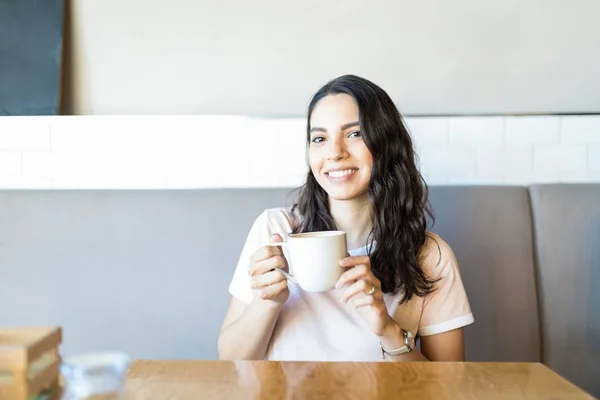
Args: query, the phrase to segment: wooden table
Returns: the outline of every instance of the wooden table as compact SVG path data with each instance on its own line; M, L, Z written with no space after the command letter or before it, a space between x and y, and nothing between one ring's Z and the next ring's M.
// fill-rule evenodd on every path
M220 399L328 399L478 399L591 399L593 398L541 364L515 363L329 363L248 361L233 362L217 361L135 361L130 368L125 386L125 399L147 400Z

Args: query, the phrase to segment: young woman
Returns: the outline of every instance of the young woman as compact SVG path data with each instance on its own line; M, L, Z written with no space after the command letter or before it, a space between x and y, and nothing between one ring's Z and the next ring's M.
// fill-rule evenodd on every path
M308 108L307 140L310 171L293 208L267 209L256 220L249 233L229 288L232 298L218 341L220 359L255 359L333 361L372 361L383 360L462 361L465 355L462 327L474 321L453 252L440 237L427 231L427 188L415 164L412 141L392 100L380 87L360 77L348 75L330 81L315 94ZM349 256L339 262L345 269L335 290L324 292L305 292L292 282L288 282L277 268L289 268L280 247L270 245L293 233L343 229L346 233ZM420 351L414 344L414 337L420 338Z

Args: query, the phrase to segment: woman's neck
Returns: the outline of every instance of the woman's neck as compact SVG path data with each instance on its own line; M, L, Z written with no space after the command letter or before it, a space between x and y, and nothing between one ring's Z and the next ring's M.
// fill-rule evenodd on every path
M371 230L371 219L369 201L367 194L359 199L347 200L339 200L329 199L329 203L330 213L338 230L345 231L349 250L359 248L365 246L369 234Z

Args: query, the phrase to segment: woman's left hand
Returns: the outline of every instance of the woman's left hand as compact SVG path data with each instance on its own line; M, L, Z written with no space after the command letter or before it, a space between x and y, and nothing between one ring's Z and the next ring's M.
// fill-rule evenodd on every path
M340 265L348 269L339 279L336 285L337 289L347 286L341 301L346 304L349 300L368 325L374 334L381 337L385 335L395 322L390 316L383 298L383 294L380 280L376 278L371 269L371 264L369 256L365 255L366 256L348 257L340 261Z

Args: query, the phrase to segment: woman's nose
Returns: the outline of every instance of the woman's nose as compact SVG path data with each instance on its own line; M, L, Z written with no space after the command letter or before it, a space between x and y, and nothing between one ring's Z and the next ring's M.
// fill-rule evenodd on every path
M344 158L348 156L347 150L343 142L339 140L331 140L329 143L328 156L328 160L333 161L337 161Z

